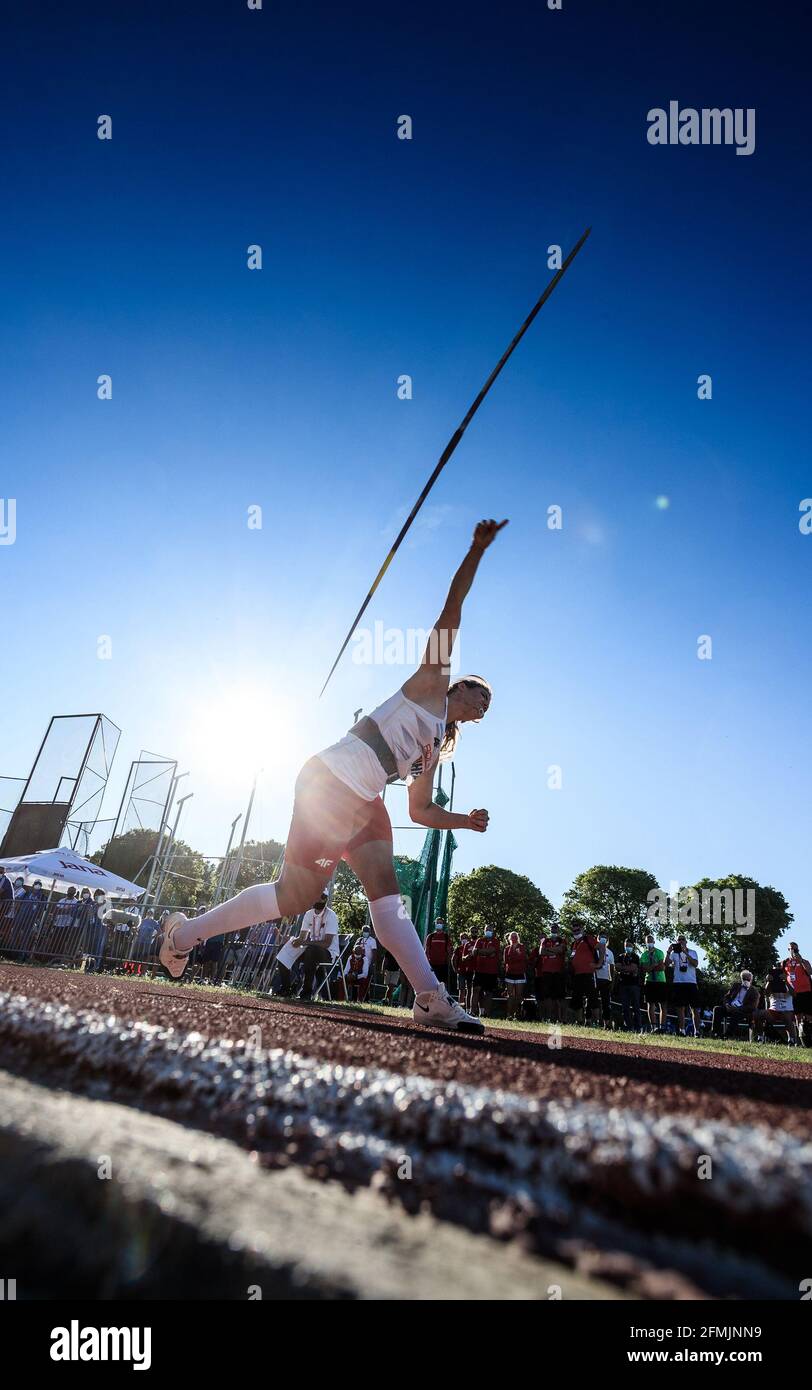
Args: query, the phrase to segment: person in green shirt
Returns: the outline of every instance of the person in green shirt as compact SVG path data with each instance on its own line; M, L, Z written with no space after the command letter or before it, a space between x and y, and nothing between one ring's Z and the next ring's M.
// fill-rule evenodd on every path
M656 947L654 935L649 931L646 935L646 944L640 955L641 970L644 976L645 997L650 1025L652 1033L665 1033L666 1027L668 993L666 975L663 966L665 957L663 951Z

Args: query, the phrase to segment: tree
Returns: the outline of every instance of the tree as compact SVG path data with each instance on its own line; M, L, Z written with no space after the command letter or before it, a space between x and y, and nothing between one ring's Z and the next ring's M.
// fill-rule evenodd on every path
M756 983L762 982L769 970L779 959L774 943L787 929L793 918L783 894L770 886L763 886L749 876L735 874L716 880L706 878L693 885L693 891L699 895L699 904L703 904L703 892L709 895L707 901L713 906L711 894L722 895L729 892L724 922L707 920L711 913L702 910L702 921L695 921L680 928L705 952L708 969L712 974L730 979L744 969L752 969ZM748 889L753 894L749 901L753 909L751 921L735 922L729 906L741 905L740 918L746 915ZM721 895L714 900L720 905L725 901ZM742 896L737 900L732 896L740 889ZM713 915L720 916L718 909Z
M341 859L337 868L332 890L331 905L337 916L342 933L357 935L363 927L367 919L367 899L359 880L346 863Z
M560 917L562 926L568 927L573 916L583 916L595 935L601 930L607 931L611 944L619 945L628 938L639 942L648 924L649 892L658 889L657 879L646 870L616 866L597 865L578 875L564 896Z
M494 865L480 867L466 874L452 876L448 898L448 925L453 938L457 941L462 931L479 933L489 926L503 939L507 932L515 930L525 945L535 945L543 928L555 918L555 911L551 902L528 877Z
M263 841L247 841L244 847L243 856L236 879L234 891L238 892L247 887L274 880L277 875L277 868L284 852L284 845L271 839Z
M157 829L133 829L110 840L89 858L94 864L101 864L102 858L106 856L105 868L132 882L139 882L145 886L149 875L151 857L156 847L157 837Z
M212 864L184 841L176 840L171 851L171 869L166 879L161 895L161 907L185 907L210 902L214 887L215 873ZM133 829L110 841L104 868L133 882L139 882L146 887L151 866L149 861L156 845L157 835L155 830ZM99 864L108 847L104 846L91 859ZM169 837L165 832L163 847L165 851Z

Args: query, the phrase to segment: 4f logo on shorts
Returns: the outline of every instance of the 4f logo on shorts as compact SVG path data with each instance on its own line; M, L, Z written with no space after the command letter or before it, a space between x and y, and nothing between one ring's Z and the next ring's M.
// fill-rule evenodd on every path
M317 865L325 869L330 867L335 862L330 859L325 858L321 858L314 861Z

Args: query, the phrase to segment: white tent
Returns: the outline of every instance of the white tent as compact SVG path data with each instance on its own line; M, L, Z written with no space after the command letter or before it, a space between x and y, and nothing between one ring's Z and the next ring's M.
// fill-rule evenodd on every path
M87 887L94 891L100 888L111 898L127 898L136 899L144 894L145 889L128 881L89 861L69 849L62 848L42 851L32 854L7 858L0 861L8 877L12 879L22 876L27 884L39 879L46 886L55 891L64 891L68 886Z

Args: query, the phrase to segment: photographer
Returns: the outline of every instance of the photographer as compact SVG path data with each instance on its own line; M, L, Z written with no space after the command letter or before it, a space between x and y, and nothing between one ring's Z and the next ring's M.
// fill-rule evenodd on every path
M688 1009L694 1031L694 1036L699 1036L699 1027L696 1006L698 999L697 977L698 955L696 951L688 946L685 934L680 934L668 948L665 959L665 970L674 970L670 991L670 1002L676 1008L678 1021L678 1032L680 1036L686 1037L685 1020L685 1010Z

